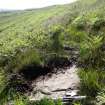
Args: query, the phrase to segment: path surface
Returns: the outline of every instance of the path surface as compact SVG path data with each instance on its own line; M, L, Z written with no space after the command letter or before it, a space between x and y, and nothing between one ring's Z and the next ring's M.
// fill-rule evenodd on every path
M79 85L79 78L77 74L77 69L75 65L67 69L62 71L63 72L58 72L57 74L53 74L50 76L46 76L43 80L42 77L39 78L35 81L33 83L34 91L33 89L32 95L31 93L29 97L31 101L32 100L38 100L46 96L49 97L53 98L57 98L62 97L69 92L76 91Z

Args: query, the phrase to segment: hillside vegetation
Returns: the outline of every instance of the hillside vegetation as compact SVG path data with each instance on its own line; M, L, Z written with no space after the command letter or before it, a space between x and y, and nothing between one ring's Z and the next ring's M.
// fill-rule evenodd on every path
M7 105L6 103L13 101L14 105L28 105L28 99L24 98L23 94L20 93L16 87L20 82L25 82L18 79L14 80L14 73L16 77L16 75L27 67L31 65L44 67L51 68L56 66L51 64L50 65L50 61L56 62L55 61L62 58L68 60L74 57L74 56L64 49L69 48L75 49L78 53L76 56L76 63L80 71L78 74L81 80L80 87L80 94L87 96L86 102L79 103L85 105L104 105L105 103L105 46L105 0L79 0L71 4L54 6L44 8L40 9L34 9L21 11L1 12L0 15L0 105ZM50 103L44 104L39 102L34 105L50 105ZM51 104L54 105L53 100L48 100ZM57 105L62 105L59 101ZM75 102L74 105L78 105ZM45 103L46 101L48 99L45 99Z

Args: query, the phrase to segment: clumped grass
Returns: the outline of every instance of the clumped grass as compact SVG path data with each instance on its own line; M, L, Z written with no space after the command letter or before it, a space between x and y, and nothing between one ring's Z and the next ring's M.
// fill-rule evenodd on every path
M73 105L83 105L81 103L77 102L78 103L73 103Z
M13 101L14 105L29 105L29 101L25 98L27 97L24 97L18 94L18 95L15 96Z
M37 65L47 65L49 60L54 58L58 59L59 57L63 57L67 54L64 50L65 46L76 48L79 54L78 57L78 61L81 65L85 65L83 69L79 71L79 75L81 80L80 82L82 93L90 97L94 97L98 95L96 94L101 91L104 87L105 83L104 84L105 78L105 71L101 71L105 69L105 47L104 49L105 43L105 14L105 0L80 0L70 5L57 6L49 7L43 9L33 10L35 9L30 10L18 11L12 12L0 13L0 65L0 98L1 96L0 103L3 98L6 100L10 97L9 93L8 81L6 77L8 77L10 73L17 72L27 66L32 64ZM55 104L52 99L44 99L38 103L34 105L55 105ZM16 96L18 97L15 97L13 101L14 101L16 105L27 105L21 96ZM56 105L62 105L60 101L59 100L56 104ZM68 51L67 56L71 56ZM100 96L104 97L104 96L101 92Z
M0 105L6 105L10 104L15 105L29 105L29 101L25 95L24 97L24 95L17 92L13 89L12 88L10 89L6 90L8 89L4 90L7 92L1 94L5 96L1 97L0 95Z
M104 52L102 51L101 47L103 43L103 37L101 36L89 36L91 37L87 37L83 43L81 43L80 48L80 62L83 62L81 63L86 65L86 63L88 67L98 68L99 67L102 65L103 65L104 62L103 59Z
M83 69L79 71L80 80L80 84L81 88L80 88L82 93L85 95L89 96L90 97L95 97L100 90L105 86L104 82L105 78L105 72L100 70L88 69L87 70Z
M6 88L8 84L8 76L7 78L8 74L9 73L5 73L5 70L2 68L0 68L0 104L4 102L4 100L5 102L8 96L7 95L7 89Z
M41 57L40 59L41 56L40 55L36 50L32 49L25 49L21 52L18 52L14 58L12 59L11 60L8 64L8 66L7 66L9 70L12 69L14 71L20 70L21 69L28 65L34 64L35 65L39 65L43 62L41 62Z
M0 90L1 92L3 88L6 83L7 80L6 75L4 69L0 68Z
M104 105L105 103L105 88L101 90L96 97L96 105Z
M51 99L44 97L46 98L44 98L41 100L33 103L32 105L63 105L62 101L59 99L55 101Z

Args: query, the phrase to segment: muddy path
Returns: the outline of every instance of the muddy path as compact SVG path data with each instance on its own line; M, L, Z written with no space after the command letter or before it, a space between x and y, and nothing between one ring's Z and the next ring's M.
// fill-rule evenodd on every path
M77 92L78 91L79 83L79 78L77 74L77 70L78 70L74 64L72 67L69 67L65 69L61 70L60 69L57 73L49 74L45 75L47 76L41 76L37 78L37 79L32 82L33 91L32 92L27 94L29 98L31 101L38 100L42 99L44 97L59 98L64 96L68 93L72 92L73 91Z

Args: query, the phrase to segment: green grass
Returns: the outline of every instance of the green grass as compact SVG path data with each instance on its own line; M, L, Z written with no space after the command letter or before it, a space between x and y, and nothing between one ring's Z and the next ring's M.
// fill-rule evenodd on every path
M97 92L101 90L104 86L105 74L105 72L100 70L88 69L87 70L83 69L81 70L80 70L79 74L81 81L80 79L81 83L81 90L83 91L80 91L84 93L88 95L86 96L93 96L93 97L97 95Z
M104 102L104 98L103 100L104 96L103 95L105 94L101 92L103 89L105 89L105 82L104 84L105 76L105 71L93 69L89 69L89 68L87 69L81 69L78 74L80 78L80 94L88 96L87 97L87 98L83 103L83 105L89 105L87 104L92 105L96 105L95 101L97 101L98 104L98 101L96 100L100 100L99 103L101 103L101 101ZM100 91L102 94L102 95L98 93L100 93Z
M44 65L48 64L49 61L55 57L57 58L62 57L68 57L73 56L64 50L64 46L66 46L76 48L79 53L79 56L77 60L80 65L83 65L83 70L81 70L79 74L81 79L81 86L84 95L87 95L94 98L101 89L105 87L103 82L105 78L105 74L103 70L105 69L105 47L104 49L105 41L105 0L80 0L72 4L70 4L59 6L55 6L47 7L43 9L36 9L20 11L6 12L0 13L0 88L2 88L0 92L2 93L1 96L5 97L5 95L7 94L3 94L3 90L6 93L5 86L8 80L7 79L12 70L12 73L16 71L16 72L27 66L32 64L37 65L45 66ZM15 100L16 105L25 105L25 103L20 98ZM45 103L50 104L45 99L41 105L45 105ZM51 105L53 105L52 99L51 101Z
M55 101L49 98L45 98L47 97L44 98L39 101L33 103L32 105L63 105L62 100L59 99Z
M95 101L96 105L104 105L105 103L105 89L102 89L98 94L96 98L96 103Z

